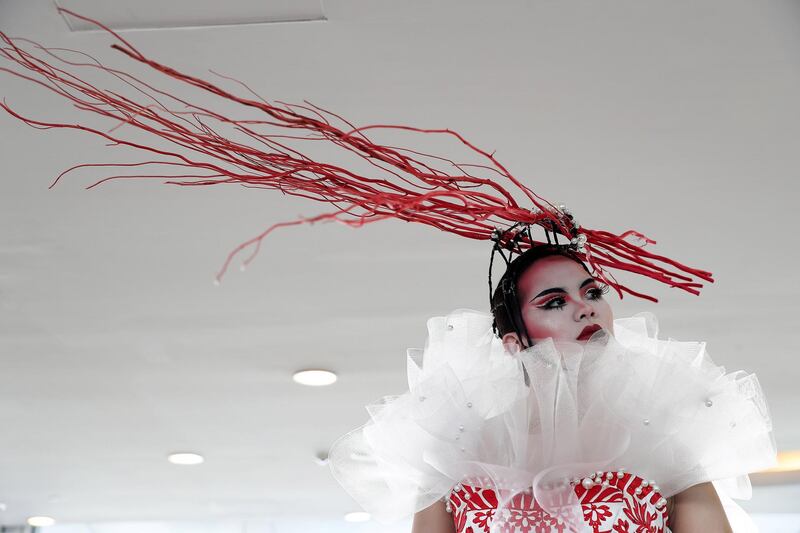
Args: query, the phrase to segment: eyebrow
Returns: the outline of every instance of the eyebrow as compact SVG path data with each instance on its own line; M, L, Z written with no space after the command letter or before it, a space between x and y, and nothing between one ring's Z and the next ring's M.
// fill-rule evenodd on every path
M543 291L531 299L532 301L542 296L552 293L561 293L568 292L563 288L556 287L558 288L550 288ZM579 288L580 289L591 283L596 282L595 278L588 278L582 282Z

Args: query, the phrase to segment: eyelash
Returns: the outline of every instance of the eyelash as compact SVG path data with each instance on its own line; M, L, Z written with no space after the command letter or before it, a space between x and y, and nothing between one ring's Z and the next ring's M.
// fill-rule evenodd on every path
M555 297L539 307L546 310L551 310L555 309L562 310L566 307L563 297ZM604 284L592 288L586 291L586 295L593 294L595 295L589 298L592 300L601 300L604 294L606 294L609 290L609 286ZM550 305L550 304L559 300L563 302L558 305Z

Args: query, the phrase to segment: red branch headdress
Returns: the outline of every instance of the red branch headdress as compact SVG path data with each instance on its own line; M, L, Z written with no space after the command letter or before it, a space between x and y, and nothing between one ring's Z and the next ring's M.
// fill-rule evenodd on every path
M0 67L1 71L34 83L68 100L77 109L104 117L113 126L104 131L86 125L33 120L14 111L3 101L0 106L11 115L38 129L65 128L86 131L108 140L112 146L128 146L150 154L151 160L122 164L85 163L66 170L51 184L73 170L90 167L170 167L174 173L112 175L91 185L88 189L115 178L169 178L166 183L184 186L230 184L269 189L334 205L333 211L315 216L277 223L231 250L216 278L221 279L234 257L248 247L253 247L244 264L253 260L264 238L276 228L320 221L335 221L356 227L390 218L426 224L470 239L489 240L507 232L502 228L539 226L565 236L597 277L618 291L655 301L653 297L634 291L616 281L607 269L619 269L640 274L697 295L702 285L695 278L713 282L711 273L689 267L643 249L652 240L633 230L620 234L580 227L565 207L552 205L514 177L495 157L449 129L426 129L386 124L357 127L340 116L307 102L302 105L266 101L243 83L220 76L239 85L245 95L237 94L148 58L113 30L98 22L64 9L58 10L107 30L115 40L112 48L182 84L218 97L223 105L235 104L254 115L248 119L237 119L153 86L122 70L109 67L88 55L74 50L47 48L27 39L11 38L0 31L0 55L11 63L12 68ZM483 161L470 164L409 149L374 143L367 134L382 130L444 135L455 140ZM367 163L368 173L313 159L300 148L321 141ZM129 88L130 96L99 87L78 76L80 72L106 75ZM141 143L141 131L158 139L166 148ZM522 249L534 245L529 233L513 242ZM494 179L477 176L478 171L488 172Z

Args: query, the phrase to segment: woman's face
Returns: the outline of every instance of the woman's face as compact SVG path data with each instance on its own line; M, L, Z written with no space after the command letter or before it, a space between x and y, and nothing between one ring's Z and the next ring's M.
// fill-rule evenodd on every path
M538 260L525 270L518 280L518 291L521 314L529 335L534 343L550 338L560 341L585 342L592 330L584 331L587 326L598 326L613 335L613 314L610 306L603 296L608 289L594 280L578 262L562 256L552 255ZM515 333L509 333L503 336L504 345L513 353L522 347Z

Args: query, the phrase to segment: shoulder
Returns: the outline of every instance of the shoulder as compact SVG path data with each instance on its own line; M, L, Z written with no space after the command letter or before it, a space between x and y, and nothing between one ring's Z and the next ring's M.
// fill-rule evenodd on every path
M699 531L726 533L731 533L732 530L724 509L715 488L711 482L705 482L693 486L677 494L671 498L672 502L671 508L668 507L672 529L675 533Z
M445 504L442 500L438 500L434 504L416 513L415 512L412 528L412 533L456 533L452 515L446 511Z

